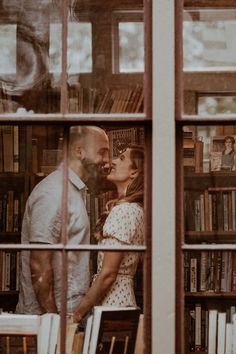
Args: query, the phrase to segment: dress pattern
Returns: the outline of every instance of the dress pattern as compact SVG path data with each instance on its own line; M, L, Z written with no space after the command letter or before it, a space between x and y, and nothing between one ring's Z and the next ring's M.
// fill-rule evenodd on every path
M103 227L103 237L98 244L108 246L131 245L142 245L144 241L144 220L143 209L138 203L129 203L125 202L113 207ZM102 301L101 305L126 307L127 306L136 306L136 301L134 291L134 276L136 272L138 263L140 256L139 252L125 252L120 267L116 280L112 287ZM104 252L99 252L98 257L98 274L102 267Z

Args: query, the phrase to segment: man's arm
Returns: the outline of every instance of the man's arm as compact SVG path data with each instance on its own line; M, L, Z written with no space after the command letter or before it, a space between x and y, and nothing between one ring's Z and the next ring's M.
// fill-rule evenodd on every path
M55 301L53 283L54 285L54 278L52 264L52 258L53 254L52 251L45 251L32 250L30 257L30 262L31 276L33 288L35 292L37 300L43 312L47 312L56 313L57 309Z

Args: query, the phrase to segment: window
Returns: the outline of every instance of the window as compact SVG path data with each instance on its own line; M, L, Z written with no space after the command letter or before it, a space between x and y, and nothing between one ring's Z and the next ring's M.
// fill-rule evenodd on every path
M15 74L6 80L1 79L0 98L0 110L1 114L0 135L0 207L2 223L1 227L0 258L2 273L0 296L3 309L9 311L15 311L18 300L19 290L22 284L32 284L28 266L25 270L26 283L21 281L18 274L20 258L27 262L30 254L40 258L44 254L51 254L58 269L54 272L55 292L55 302L49 311L57 309L61 317L61 354L66 353L66 320L74 305L75 297L79 295L78 284L84 283L83 293L88 285L88 271L96 273L98 252L113 252L129 253L131 258L142 255L143 262L133 264L132 273L136 274L134 280L136 300L144 314L145 331L150 331L151 299L151 230L148 226L151 222L151 204L151 176L148 172L151 167L151 100L144 95L144 85L151 90L151 83L150 73L139 72L138 65L144 67L144 57L138 53L137 67L134 72L122 72L122 77L115 77L112 68L112 14L120 9L116 1L111 1L111 6L97 0L91 6L81 1L68 9L65 2L51 2L39 1L36 6L27 2L20 7L12 1L12 7L4 2L2 6L3 13L0 20L6 28L10 27L11 44L15 49ZM88 190L80 199L86 223L84 227L86 237L77 231L69 238L71 224L76 229L71 211L78 206L78 199L73 199L73 194L76 183L74 173L71 177L66 166L70 164L71 142L74 130L95 125L104 130L109 140L111 155L117 156L118 152L124 154L124 149L134 144L142 145L145 150L144 177L145 175L144 210L145 240L142 244L131 245L124 243L98 244L93 232L97 220L105 210L107 201L118 197L114 185L103 179L95 184L86 179ZM40 231L27 237L27 222L23 225L24 231L21 236L23 215L34 217L27 201L33 189L44 185L46 180L48 183L43 195L47 200L46 206L41 205L40 217L36 217L34 224ZM88 174L91 173L90 159L96 146L96 138L88 146L87 158L81 158L81 162ZM144 41L143 31L140 18L136 22L131 19L124 24L135 23L133 38L137 38L137 42ZM138 1L125 0L123 6L129 10L134 7L143 10L143 4ZM56 183L50 182L50 173L58 174L60 188L56 191ZM2 54L4 75L12 64ZM151 353L151 338L146 335L145 346L147 353ZM79 276L73 271L73 265L78 262L81 266ZM149 32L145 35L145 46L150 47L150 24ZM107 150L101 149L98 154L100 158L107 159ZM2 40L2 53L7 50L9 43ZM26 298L30 303L34 296L34 291ZM55 192L53 198L48 198L51 191ZM151 64L150 51L146 59ZM145 10L151 9L147 1ZM68 177L73 186L68 187ZM52 226L49 220L51 216L54 221ZM87 21L79 21L82 15ZM55 172L59 164L61 172ZM128 58L123 57L122 66ZM17 311L23 310L20 303ZM92 233L88 234L88 223ZM30 307L29 313L36 311ZM47 235L45 239L40 238Z
M234 23L235 5L231 1L207 2L190 0L178 3L177 27L176 45L178 49L176 59L178 67L176 71L176 112L175 116L176 140L176 186L180 186L180 190L176 187L177 198L176 209L176 257L177 261L176 278L176 339L176 353L204 352L221 353L221 340L225 348L232 345L223 337L227 327L231 329L235 303L234 290L234 263L235 239L229 236L235 232L234 198L235 150L235 133L234 86L231 81L235 77L234 50ZM211 332L215 324L216 332ZM231 312L225 322L226 314ZM221 325L223 329L220 334Z

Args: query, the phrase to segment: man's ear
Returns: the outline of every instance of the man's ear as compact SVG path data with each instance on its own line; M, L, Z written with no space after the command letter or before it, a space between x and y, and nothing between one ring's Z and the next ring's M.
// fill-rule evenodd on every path
M73 153L76 158L81 159L82 157L82 149L80 145L79 144L75 144L73 147Z

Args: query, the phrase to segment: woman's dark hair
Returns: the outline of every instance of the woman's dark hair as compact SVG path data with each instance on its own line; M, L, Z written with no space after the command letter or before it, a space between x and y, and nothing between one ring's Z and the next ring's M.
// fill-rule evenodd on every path
M130 149L130 157L132 165L131 164L132 169L137 170L137 175L127 187L126 194L118 198L108 201L106 205L106 210L97 221L94 232L96 238L100 239L102 232L103 226L105 222L108 215L113 207L119 204L126 202L133 203L137 203L143 206L144 194L144 149L141 145L131 144L126 149Z
M233 136L225 136L224 140L224 144L227 140L230 140L232 144L235 144L235 140Z

